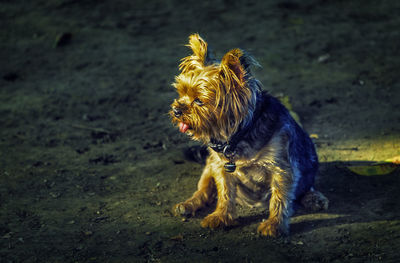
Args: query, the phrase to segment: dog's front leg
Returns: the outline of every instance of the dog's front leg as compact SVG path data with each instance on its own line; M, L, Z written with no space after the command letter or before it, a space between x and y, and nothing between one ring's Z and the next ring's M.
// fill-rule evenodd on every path
M214 229L220 227L234 225L235 209L236 186L234 182L234 176L223 171L216 171L213 175L214 180L217 188L218 194L218 199L215 211L203 219L201 226L206 228L208 227Z
M271 197L269 207L269 218L265 221L260 224L258 228L258 233L264 236L276 237L283 234L286 235L289 233L289 219L291 212L291 200L292 196L291 196L293 181L291 173L281 169L277 168L274 172L272 176L270 185L271 193Z
M186 216L193 215L199 209L203 207L208 203L210 203L214 200L215 194L215 185L213 177L213 173L211 167L210 160L208 160L197 186L197 191L193 193L192 197L188 199L184 202L179 203L173 207L175 215L182 216Z

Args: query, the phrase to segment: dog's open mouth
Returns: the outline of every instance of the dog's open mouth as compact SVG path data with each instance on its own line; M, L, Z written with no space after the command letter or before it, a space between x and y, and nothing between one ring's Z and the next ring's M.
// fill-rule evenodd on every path
M180 132L184 133L190 128L188 124L181 122L179 124L179 128Z

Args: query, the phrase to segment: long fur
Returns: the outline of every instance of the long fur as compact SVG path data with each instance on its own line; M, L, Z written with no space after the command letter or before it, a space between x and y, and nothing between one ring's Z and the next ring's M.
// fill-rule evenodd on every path
M252 129L242 136L236 146L234 156L228 160L224 154L211 150L199 182L197 191L187 201L177 204L174 208L175 213L181 215L193 214L216 197L218 198L216 210L202 221L201 226L215 228L233 224L236 215L235 202L246 205L268 207L269 213L268 219L260 224L258 231L261 235L274 236L289 233L289 218L293 211L294 203L299 203L304 196L314 195L314 179L318 169L318 159L312 142L307 134L290 115L287 109L275 98L261 90L261 84L250 74L250 66L257 63L241 49L233 49L225 54L220 63L210 59L206 43L198 34L190 35L188 46L192 49L193 54L183 59L180 65L181 74L177 76L173 85L180 96L172 105L171 116L174 123L187 125L189 128L187 132L194 140L199 140L206 144L212 139L227 141L242 128L252 122ZM235 162L237 169L230 174L223 167L228 161ZM320 193L315 200L327 207L327 199ZM255 119L255 112L257 107L262 109L262 113Z

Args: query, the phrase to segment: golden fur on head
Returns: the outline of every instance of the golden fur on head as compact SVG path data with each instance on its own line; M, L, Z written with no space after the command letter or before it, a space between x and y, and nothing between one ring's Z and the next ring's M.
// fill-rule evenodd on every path
M194 139L208 142L211 138L225 140L231 135L236 132L240 124L249 113L249 105L252 99L252 92L247 83L250 77L249 73L246 67L241 64L244 57L243 51L239 49L234 49L226 53L219 64L209 58L207 43L197 34L194 34L189 37L189 46L193 52L193 54L182 59L179 67L181 74L177 76L173 85L179 94L179 98L172 105L173 109L181 113L181 115L170 112L174 123L183 123L189 126L189 132Z

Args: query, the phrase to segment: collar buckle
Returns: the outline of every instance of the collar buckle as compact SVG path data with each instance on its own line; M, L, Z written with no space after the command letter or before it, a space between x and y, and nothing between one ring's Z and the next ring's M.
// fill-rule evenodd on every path
M210 139L212 140L208 143L208 146L214 150L215 151L220 153L225 151L224 150L227 144L226 142L224 143L221 142L214 139Z

